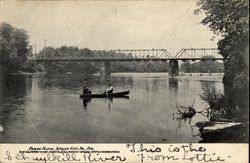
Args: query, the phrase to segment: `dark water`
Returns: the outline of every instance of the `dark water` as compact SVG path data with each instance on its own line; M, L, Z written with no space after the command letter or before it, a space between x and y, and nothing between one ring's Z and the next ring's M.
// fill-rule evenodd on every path
M194 125L197 121L206 120L204 116L197 114L190 120L179 122L173 114L177 112L176 104L185 105L191 105L195 99L194 107L197 111L201 110L207 106L204 102L200 100L199 95L202 91L202 87L206 85L213 85L219 90L223 90L223 85L221 81L221 76L203 76L183 77L172 79L163 73L155 74L146 74L127 73L125 74L114 74L108 79L97 76L87 76L70 74L66 75L23 75L1 76L0 85L0 123L4 130L0 135L0 143L120 143L133 142L156 143L160 142L169 143L176 143L197 142L201 140L198 130ZM88 80L92 91L98 93L105 89L106 85L111 81L116 91L131 89L129 99L122 98L108 99L99 99L85 100L79 99L79 94L84 80Z

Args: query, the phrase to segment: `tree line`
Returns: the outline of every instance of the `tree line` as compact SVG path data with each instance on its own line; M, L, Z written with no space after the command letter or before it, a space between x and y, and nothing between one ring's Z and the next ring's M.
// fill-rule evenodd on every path
M104 58L113 58L132 59L136 57L131 54L117 53L115 53L111 51L93 51L87 48L81 49L77 47L71 46L63 46L59 48L47 47L42 50L37 54L37 58L55 59L80 58ZM152 61L145 62L131 61L127 62L123 61L125 62L112 62L111 65L111 72L168 72L168 62ZM88 62L84 61L86 62L73 63L67 62L62 63L58 62L52 66L56 73L57 72L75 72L94 73L99 71L101 64L99 63Z
M204 56L203 59L206 58L210 58L210 60L202 60L197 62L185 61L181 66L181 71L185 72L186 73L196 72L197 73L220 73L224 72L224 64L223 62L219 62L211 59L213 59L213 57L211 56Z
M8 72L12 72L23 71L27 72L44 71L44 67L40 65L37 66L33 61L28 59L28 57L32 56L32 48L29 44L29 36L25 30L13 27L7 23L2 23L0 26L0 54L0 65ZM46 47L41 50L35 57L39 59L44 58L48 59L52 58L56 58L60 59L65 58L111 58L137 58L131 54L117 53L110 51L93 51L87 48L80 49L74 46L61 46L60 48ZM153 61L143 62L133 61L129 62L112 62L111 67L111 72L168 72L169 68L169 62ZM77 63L63 62L57 62L56 64L52 64L50 68L53 72L64 73L68 72L85 73L89 73L89 74L98 72L100 69L100 63L82 62ZM223 72L223 67L221 63L205 61L201 62L192 63L186 62L181 66L181 70L185 72Z
M0 26L0 63L1 69L2 69L7 72L26 71L34 72L35 70L35 66L32 62L28 60L28 56L32 53L31 49L29 45L29 37L27 33L24 29L20 29L12 27L10 24L6 23L2 23Z
M207 26L217 35L221 36L222 38L218 43L218 48L221 55L226 59L224 65L224 75L223 79L225 98L226 102L230 104L230 108L228 108L234 117L237 117L249 119L249 53L249 0L197 0L198 9L194 12L197 14L204 14L205 16L201 23Z
M50 59L85 58L111 58L128 59L128 58L132 59L137 57L131 54L117 53L110 51L100 51L96 52L89 49L88 48L80 49L78 47L68 46L63 46L59 48L47 47L40 51L36 58L43 58ZM169 63L165 61L164 62L158 61L149 61L145 62L145 61L140 62L136 61L130 61L128 62L112 62L111 67L111 72L168 72L169 68ZM208 60L192 63L189 61L184 62L181 66L181 71L188 73L191 72L210 73L223 72L224 68L222 63L216 61L212 61L213 57L209 56L205 56L202 58L211 58ZM58 62L53 66L54 72L77 72L94 73L100 70L100 64L94 64L90 62L74 63L67 62L63 63Z

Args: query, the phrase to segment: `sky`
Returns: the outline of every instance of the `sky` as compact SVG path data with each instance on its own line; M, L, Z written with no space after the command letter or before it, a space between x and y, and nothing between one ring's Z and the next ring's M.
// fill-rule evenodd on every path
M63 45L72 46L77 46L80 48L89 48L95 50L124 49L150 49L154 48L167 49L172 52L176 52L183 48L206 48L217 47L218 36L213 40L214 33L205 26L200 23L205 15L195 15L193 11L197 8L195 0L139 1L79 1L75 0L69 1L28 1L0 0L0 22L6 22L15 27L25 29L30 37L30 45L36 44L37 51L41 50L44 46L45 39L46 41L46 46L59 47Z

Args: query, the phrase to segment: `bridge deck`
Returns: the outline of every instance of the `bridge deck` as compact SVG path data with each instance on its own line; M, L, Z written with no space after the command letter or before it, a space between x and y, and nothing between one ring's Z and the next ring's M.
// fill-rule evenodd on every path
M135 61L166 61L175 60L188 61L192 61L201 60L199 61L206 60L211 60L216 61L214 60L219 60L223 61L225 59L223 58L73 58L69 59L34 59L34 61L39 62L75 62L90 61L97 62L110 61L114 62L116 61L120 62Z

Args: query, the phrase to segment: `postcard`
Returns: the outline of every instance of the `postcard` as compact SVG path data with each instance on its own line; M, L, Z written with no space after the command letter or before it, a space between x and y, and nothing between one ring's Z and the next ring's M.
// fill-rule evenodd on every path
M168 0L164 1L142 0L107 1L103 0L9 0L0 0L0 163L28 162L46 163L53 162L172 162L207 162L248 163L249 123L249 2L245 0L214 1L206 0Z

